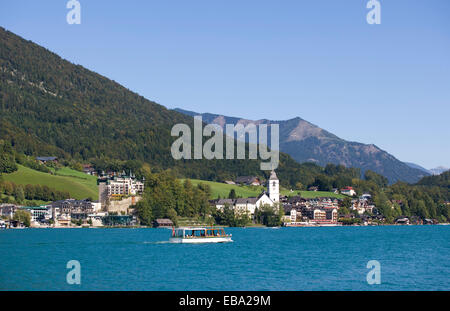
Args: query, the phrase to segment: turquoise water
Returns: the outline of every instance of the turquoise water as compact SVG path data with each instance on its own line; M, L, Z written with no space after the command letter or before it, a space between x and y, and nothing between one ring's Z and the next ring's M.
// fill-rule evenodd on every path
M171 233L169 229L33 229L0 231L0 290L450 290L450 226L384 226L380 227L333 227L311 228L228 228L228 232L233 234L234 243L220 244L185 245L166 243ZM70 285L66 283L67 265L68 260L78 260L81 265L81 285ZM381 285L367 285L366 277L369 270L365 266L369 260L378 260L381 265Z

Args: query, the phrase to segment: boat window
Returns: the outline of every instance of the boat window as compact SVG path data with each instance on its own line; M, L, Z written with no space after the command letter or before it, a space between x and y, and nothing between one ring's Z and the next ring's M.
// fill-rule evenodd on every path
M204 235L204 230L194 230L194 236L197 237L203 237Z

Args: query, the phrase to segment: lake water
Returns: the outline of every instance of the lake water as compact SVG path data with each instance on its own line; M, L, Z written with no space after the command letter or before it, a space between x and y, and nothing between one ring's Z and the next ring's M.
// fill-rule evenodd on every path
M166 243L172 231L166 229L44 229L0 230L0 290L450 290L450 226L382 226L378 227L329 227L307 228L230 228L226 231L233 234L234 243L218 244L183 245ZM78 260L81 265L81 285L70 285L66 283L67 263L71 260ZM369 260L379 260L381 267L381 285L369 285L365 279L369 270L366 266Z

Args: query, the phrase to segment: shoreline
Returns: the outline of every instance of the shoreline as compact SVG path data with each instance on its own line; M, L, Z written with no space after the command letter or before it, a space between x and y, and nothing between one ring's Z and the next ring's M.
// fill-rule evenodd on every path
M260 226L253 226L235 227L225 226L228 228L242 228L246 229L257 228L277 228L275 229L284 228L306 228L329 227L371 227L394 226L404 227L415 226L449 226L450 223L440 223L438 224L425 224L427 225L419 224L388 224L366 225L345 225L339 224L333 225L307 225L289 226L285 226L271 227L262 225ZM106 226L88 226L90 227L82 226L74 226L72 227L40 227L4 228L0 228L0 231L13 229L13 230L36 229L171 229L171 227L162 227L158 228L143 226L118 226L114 227ZM225 227L224 225L220 227Z

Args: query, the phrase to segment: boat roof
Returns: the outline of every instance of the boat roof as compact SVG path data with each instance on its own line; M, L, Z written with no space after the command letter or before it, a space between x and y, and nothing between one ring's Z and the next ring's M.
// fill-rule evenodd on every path
M199 230L216 229L223 229L223 227L208 227L204 226L206 227L178 227L174 229L176 230L180 229L185 230Z

